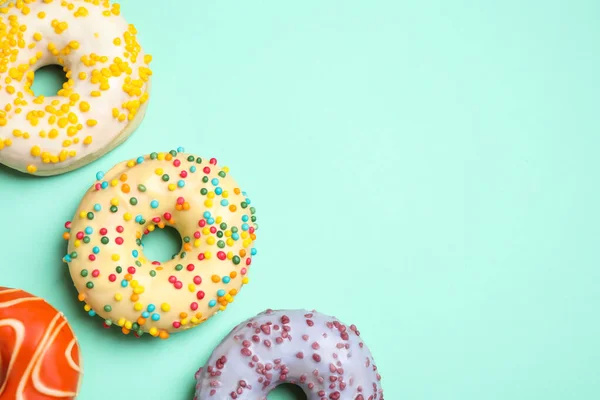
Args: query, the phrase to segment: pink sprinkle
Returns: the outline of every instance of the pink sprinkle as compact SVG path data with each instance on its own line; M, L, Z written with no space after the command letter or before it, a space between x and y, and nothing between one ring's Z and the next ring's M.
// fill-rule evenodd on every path
M71 227L71 221L67 221L64 226L65 226L66 229L70 229Z
M217 162L216 158L211 158L209 162L211 163L209 164L216 165L217 163Z
M177 204L182 205L184 204L185 200L183 197L178 197L177 200Z
M187 171L183 170L182 172L181 170L180 177L185 178L186 178L188 174L187 175Z
M174 321L176 322L172 322L174 323L172 324L175 329L179 329L181 327L181 323L177 321Z
M208 166L203 168L203 171L205 174L209 174L211 170L210 169Z
M205 259L205 257L203 253L200 253L197 258L201 261Z
M159 223L161 219L159 218L161 217L156 217L152 218L152 221L157 224Z
M202 278L199 276L194 276L193 280L196 285L200 285L202 282Z
M136 271L135 267L131 266L129 267L128 268L128 273L131 274L135 274L136 272Z
M200 301L201 300L205 297L205 292L203 291L198 291L197 293L197 297Z
M171 220L172 216L170 213L167 212L163 214L164 219L168 221Z
M116 227L116 231L119 233L122 233L124 230L123 226L120 226L120 225Z
M210 227L210 231L213 235L214 234L217 232L217 228L215 226L211 226L213 227Z
M101 235L106 235L108 231L107 230L106 228L101 228L99 232L100 232Z
M116 275L114 274L110 274L108 278L110 282L115 282L116 280Z
M176 277L172 275L168 278L168 281L171 283L175 283L176 281Z
M98 277L100 275L100 271L96 269L92 271L92 276L94 277Z
M198 224L200 228L201 227L204 227L206 225L206 221L204 220L199 220Z
M246 275L247 271L247 270L245 267L241 269L240 272L242 275Z
M176 281L178 282L175 282L174 286L176 289L180 289L184 286L183 285L181 281Z
M192 271L196 268L195 267L193 264L188 264L186 268L187 270L191 272Z
M194 302L193 301L190 305L190 309L194 311L196 311L198 308L198 303Z
M79 240L82 240L84 238L84 234L83 232L79 232L76 234L76 238Z
M249 230L249 232L250 234L254 233L255 229L254 227L250 227Z
M101 185L100 183L96 183L95 186L95 188L97 191L101 190Z
M246 264L247 266L251 265L251 261L252 262L250 257L249 256L246 260Z
M115 243L118 245L122 245L124 243L124 239L122 237L118 237L115 239Z
M220 251L217 253L217 257L221 260L225 260L226 258L226 253L222 251Z
M91 261L95 261L96 259L95 255L94 254L90 254L89 256L89 260Z
M194 238L199 239L201 236L200 232L198 231L197 230L194 234Z
M179 159L175 159L173 162L173 164L175 167L179 167L181 164L180 160Z

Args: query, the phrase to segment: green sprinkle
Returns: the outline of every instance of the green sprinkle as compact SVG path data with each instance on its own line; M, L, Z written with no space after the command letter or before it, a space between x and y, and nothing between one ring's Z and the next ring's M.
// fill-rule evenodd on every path
M88 289L93 289L94 285L93 282L88 282L87 281L86 286Z
M138 204L138 202L137 198L133 197L131 197L129 203L130 201L130 204L134 206Z
M209 191L205 188L202 188L200 191L200 192L202 195L206 195L208 192Z
M165 182L169 181L170 178L168 174L164 174L163 176L162 174L162 180Z
M217 246L220 248L224 248L225 246L225 242L223 240L219 240L217 243Z
M118 211L118 207L116 206L112 206L111 205L110 210L112 213L116 213Z
M205 175L202 179L203 184L204 183L207 183L209 180L210 179L206 176Z
M121 266L117 266L116 269L116 271L118 274L122 273L122 268Z
M138 185L138 190L141 192L146 192L146 190L147 190L145 186L141 184Z
M87 277L88 275L88 270L84 269L83 269L80 274L81 274L82 277Z
M107 237L102 237L101 239L101 243L105 245L109 243L109 238Z
M88 212L87 215L87 219L89 220L93 220L94 218L94 213L90 212Z
M85 236L83 239L83 242L87 244L90 243L91 240L89 236Z
M104 311L106 312L110 312L112 311L112 307L109 305L105 305L104 307Z
M178 263L175 267L175 268L177 271L181 271L183 269L183 265L179 264Z
M240 262L240 257L236 255L236 256L233 257L232 260L235 265L238 265Z
M151 270L149 274L150 274L151 277L155 277L156 276L156 272L155 270Z
M150 158L153 160L157 159L158 155L156 152L152 152L150 155Z

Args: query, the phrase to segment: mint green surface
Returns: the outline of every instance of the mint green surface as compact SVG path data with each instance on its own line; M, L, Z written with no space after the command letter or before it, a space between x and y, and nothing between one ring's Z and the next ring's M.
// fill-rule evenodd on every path
M0 208L2 212L0 285L23 288L44 297L65 312L82 344L85 369L81 400L130 399L192 400L195 371L233 326L266 308L315 308L358 326L382 373L386 400L600 399L600 322L600 196L599 183L600 3L596 1L350 1L346 0L264 1L171 1L125 0L121 11L139 29L141 43L154 57L153 91L146 120L128 142L96 163L64 176L38 180L0 168ZM198 328L164 341L132 338L102 328L100 318L90 318L83 312L61 259L66 247L61 231L98 170L106 170L125 158L178 147L224 163L254 201L259 217L258 254L250 271L250 281L229 309ZM286 391L268 399L300 399ZM147 241L161 248L157 239Z

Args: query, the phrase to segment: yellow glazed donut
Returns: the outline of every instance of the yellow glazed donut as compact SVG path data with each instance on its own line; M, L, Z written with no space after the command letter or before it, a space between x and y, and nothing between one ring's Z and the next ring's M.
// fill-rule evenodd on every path
M63 259L69 266L71 275L85 309L91 316L100 315L105 321L105 326L119 325L125 334L132 332L139 336L144 332L163 338L169 337L169 333L187 329L199 325L232 302L242 286L248 282L247 274L256 251L253 246L257 230L255 211L246 195L229 174L228 167L218 167L215 159L206 159L183 153L183 148L165 153L155 153L119 164L105 174L98 171L95 183L86 193L72 221L66 223L64 237L68 242L68 253ZM142 240L144 235L166 226L174 227L182 235L183 249L172 259L163 263L149 260L144 256Z
M17 170L45 176L65 173L94 161L126 140L142 121L148 101L151 71L148 67L152 56L145 55L136 38L136 29L121 16L119 5L105 0L21 0L6 2L0 1L0 109L0 163ZM68 80L54 97L36 96L31 89L35 71L44 66L53 64L62 65Z

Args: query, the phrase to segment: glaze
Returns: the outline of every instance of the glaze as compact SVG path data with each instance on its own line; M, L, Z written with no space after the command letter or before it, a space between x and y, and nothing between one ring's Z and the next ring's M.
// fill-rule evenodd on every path
M384 400L381 379L370 351L360 337L358 329L353 325L347 326L335 318L314 311L298 310L267 310L259 315L241 323L227 336L213 352L205 366L196 373L197 382L195 400L228 399L266 400L269 392L280 384L287 383L297 384L304 390L309 400Z
M137 30L122 17L119 4L103 0L15 0L0 5L0 163L20 171L40 175L54 175L70 171L93 161L126 140L142 121L148 101L151 71L149 67L152 57L144 53L137 39ZM61 65L66 73L67 81L54 97L36 96L31 89L36 69L53 64Z
M216 159L205 159L185 153L181 148L165 153L154 153L121 163L106 173L96 173L96 181L85 195L72 221L67 223L64 238L69 241L67 254L63 260L69 264L70 272L85 309L91 316L100 315L105 321L105 326L119 325L125 334L132 332L139 336L145 332L163 338L169 338L169 333L192 328L205 321L217 312L225 309L248 281L247 274L256 251L253 245L257 230L255 211L246 195L229 174L229 168L218 166ZM148 260L143 253L143 237L166 226L174 227L182 236L183 248L173 259L166 262Z
M78 391L81 375L79 345L65 317L42 299L20 290L0 287L0 399L13 400L31 400L74 399Z

